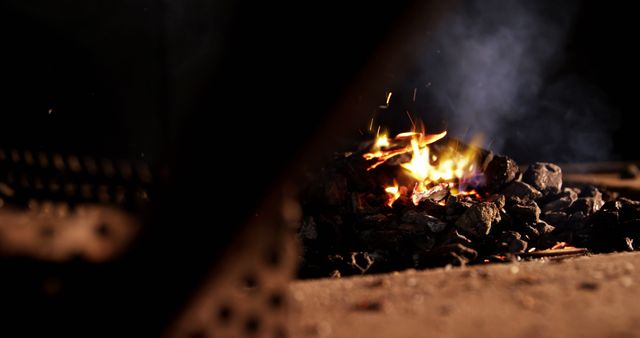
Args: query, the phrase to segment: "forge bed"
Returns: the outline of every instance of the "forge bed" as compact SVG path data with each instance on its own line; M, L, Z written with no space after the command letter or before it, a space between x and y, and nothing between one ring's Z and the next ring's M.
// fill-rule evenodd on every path
M640 251L631 252L554 258L550 257L538 260L419 271L414 270L336 279L319 279L293 282L290 287L294 302L291 321L291 337L377 338L454 337L474 338L513 337L539 338L554 337L580 337L617 338L640 337ZM563 165L566 174L565 181L575 184L592 184L618 191L626 196L640 198L640 178L620 180L618 172L630 163L600 163L598 164Z
M381 338L422 337L607 337L640 337L640 252L608 254L562 259L420 271L410 270L385 274L344 278L298 281L289 285L294 301L291 322L291 337Z

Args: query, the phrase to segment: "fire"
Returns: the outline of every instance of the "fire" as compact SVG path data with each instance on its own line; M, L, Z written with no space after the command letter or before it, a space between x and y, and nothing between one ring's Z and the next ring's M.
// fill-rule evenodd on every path
M385 192L387 193L388 197L386 204L387 206L392 207L393 204L401 195L397 181L394 180L393 186L389 186L385 188Z
M389 142L388 137L385 133L377 138L375 143L374 146L375 148L380 149L384 147L389 147L390 143Z
M364 153L363 157L367 160L377 159L377 162L367 168L368 171L374 169L388 160L396 156L413 152L413 145L414 141L416 138L420 149L423 148L430 144L435 142L443 138L448 132L444 131L437 134L426 135L422 133L414 132L407 132L399 134L393 139L395 145L391 145L387 135L384 134L377 136L371 153ZM402 146L405 144L407 139L411 139L411 144Z
M386 133L377 136L372 146L371 152L363 154L364 159L376 161L366 169L372 170L394 157L406 154L412 155L409 160L400 164L405 174L415 182L411 196L413 203L417 205L423 200L436 196L444 196L448 193L455 195L473 196L480 197L475 190L466 190L466 184L478 176L474 162L475 154L472 146L466 152L461 152L456 149L450 148L438 155L432 154L429 145L435 143L446 136L446 131L435 134L425 134L422 129L401 133L390 139ZM391 206L401 195L398 184L395 180L393 185L385 187L385 191L389 196L387 205Z

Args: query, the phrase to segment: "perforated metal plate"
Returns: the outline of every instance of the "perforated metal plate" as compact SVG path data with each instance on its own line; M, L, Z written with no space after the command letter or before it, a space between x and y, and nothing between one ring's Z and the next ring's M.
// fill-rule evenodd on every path
M287 315L290 303L287 286L297 268L297 246L293 230L299 214L297 204L285 201L281 203L270 203L272 210L255 218L230 246L226 254L203 286L195 295L166 336L172 338L239 337L288 338Z

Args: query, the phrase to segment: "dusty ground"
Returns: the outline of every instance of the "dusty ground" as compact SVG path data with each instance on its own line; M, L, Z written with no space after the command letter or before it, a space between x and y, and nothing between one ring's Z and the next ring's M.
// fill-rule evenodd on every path
M422 271L408 271L382 275L294 282L290 287L295 301L291 337L302 338L307 337L384 338L407 337L586 337L613 338L640 337L640 253L621 253L559 260L552 260Z

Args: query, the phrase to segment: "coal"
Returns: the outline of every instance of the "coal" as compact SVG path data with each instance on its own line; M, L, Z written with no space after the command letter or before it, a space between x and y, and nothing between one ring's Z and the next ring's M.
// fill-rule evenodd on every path
M542 209L544 211L561 211L566 209L570 207L574 201L569 197L564 197L560 198L545 204Z
M431 232L436 233L443 231L447 227L447 223L429 214L425 211L413 210L407 210L402 217L402 222L412 223L427 226Z
M560 192L555 194L547 195L545 199L540 201L544 204L542 204L542 211L562 211L570 207L573 202L578 198L578 194L579 192L575 189L569 188L565 188Z
M508 249L510 253L520 253L525 252L528 246L527 242L521 239L514 239L510 244Z
M509 183L515 180L519 174L519 169L515 161L506 156L493 156L492 160L488 164L484 173L485 176L487 189L491 191L498 191Z
M538 198L542 197L542 193L540 192L532 186L524 182L516 181L506 186L502 191L505 197L509 198L516 197L521 199L530 200L534 200Z
M454 228L450 228L442 233L437 244L436 245L437 247L446 246L453 244L459 244L468 247L473 247L473 241L469 238L462 234L461 232Z
M581 212L587 215L591 215L596 212L604 205L604 201L601 199L601 195L595 197L580 197L574 201L569 209L569 212L574 213Z
M640 219L640 202L631 200L625 198L621 198L618 200L620 203L620 221L628 221L636 219Z
M498 209L502 209L504 208L506 203L506 199L504 195L500 194L493 194L486 199L486 201L494 203Z
M552 233L555 229L555 227L542 220L535 224L535 227L538 231L540 235L547 235Z
M520 203L513 204L507 207L508 212L516 222L523 223L534 224L540 221L540 217L541 211L537 204L531 200L527 200Z
M494 203L488 202L481 202L467 209L458 219L455 224L456 226L464 231L477 237L488 235L491 229L491 225L500 221L500 214L498 209Z
M527 170L524 173L522 179L524 182L529 184L544 194L557 193L561 191L562 183L562 172L560 167L551 163L538 162L529 166Z
M504 231L500 233L498 243L499 247L504 251L510 253L522 253L526 251L529 246L526 236L521 235L521 233L514 231Z
M569 220L569 216L567 213L559 211L548 211L546 212L545 212L541 215L541 219L550 224L555 225L559 225L563 224Z
M520 257L534 257L527 251L551 248L560 241L596 252L640 249L640 202L620 197L615 193L593 186L563 187L561 169L552 163L536 163L521 174L516 163L508 157L481 151L476 163L484 172L468 181L460 182L439 181L427 183L425 198L417 203L411 199L412 180L398 175L399 165L408 161L409 155L399 156L373 170L366 170L369 164L357 153L335 157L330 167L323 169L318 175L309 175L310 184L302 188L301 201L303 216L298 232L303 248L301 277L324 277L337 270L342 275L383 272L404 269L482 263L488 261L502 261ZM384 188L395 180L399 181L401 196L390 208L387 204L388 196ZM476 194L454 196L454 191L449 188L456 185L476 189ZM447 146L440 146L440 151L447 151Z

